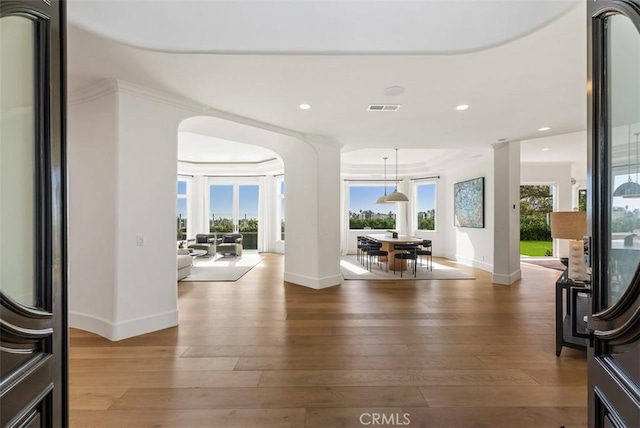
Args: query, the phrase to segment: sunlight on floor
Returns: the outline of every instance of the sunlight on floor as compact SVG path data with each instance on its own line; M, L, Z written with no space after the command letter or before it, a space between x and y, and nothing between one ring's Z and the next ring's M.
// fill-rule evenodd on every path
M353 264L345 260L341 260L340 265L345 269L357 275L361 275L369 273L369 271L363 268Z

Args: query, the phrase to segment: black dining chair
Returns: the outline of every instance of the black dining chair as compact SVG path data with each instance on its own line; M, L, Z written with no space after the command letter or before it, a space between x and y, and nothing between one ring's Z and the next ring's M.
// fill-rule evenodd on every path
M415 278L417 275L417 267L416 265L418 244L395 244L393 248L397 251L394 255L394 275L396 271L395 266L395 261L399 260L402 261L407 261L409 266L411 261L413 261L412 267ZM401 278L403 274L403 270L400 270Z
M422 267L422 257L426 255L427 261L427 265L430 271L432 271L432 267L433 263L432 258L432 240L423 240L416 252L417 255L420 259L420 264Z
M363 237L363 238L360 245L359 244L360 254L360 263L368 268L370 260L369 253L371 249L371 245L376 242L376 241L369 239L371 238Z
M381 249L382 243L375 241L370 242L368 250L369 262L369 271L371 271L371 258L373 257L377 262L379 267L381 268L381 263L383 262L379 257L387 257L385 265L385 271L388 272L388 260L389 252Z

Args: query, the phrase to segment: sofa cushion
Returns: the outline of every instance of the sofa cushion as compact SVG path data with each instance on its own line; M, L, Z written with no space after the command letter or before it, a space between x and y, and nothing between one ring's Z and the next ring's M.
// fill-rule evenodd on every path
M223 238L223 243L235 243L237 242L237 238L233 235L225 235Z
M196 243L201 243L199 244L205 243L209 243L209 240L208 235L203 234L200 234L196 235Z
M189 255L177 255L177 269L181 269L192 265L193 261L192 257Z

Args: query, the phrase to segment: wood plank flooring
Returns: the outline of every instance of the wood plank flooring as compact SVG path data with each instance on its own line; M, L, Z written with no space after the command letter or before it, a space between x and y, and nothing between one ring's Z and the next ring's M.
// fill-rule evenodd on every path
M492 285L490 273L474 270L475 280L397 281L345 281L340 286L318 291L282 282L284 258L280 255L263 253L263 263L234 283L181 282L178 286L180 326L115 343L80 330L71 330L70 365L70 421L72 427L299 427L320 428L378 426L439 427L586 427L586 353L565 348L559 358L555 356L554 290L559 271L523 265L523 280L512 286Z

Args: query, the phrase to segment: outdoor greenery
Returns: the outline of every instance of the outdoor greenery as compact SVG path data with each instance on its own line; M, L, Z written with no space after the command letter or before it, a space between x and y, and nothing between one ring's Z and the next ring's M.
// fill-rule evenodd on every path
M377 229L394 229L396 224L395 215L391 210L388 214L380 213L375 213L370 210L361 210L358 212L349 211L349 229L362 229L366 228Z
M581 211L586 211L587 209L587 205L586 207L587 201L587 190L585 189L580 189L578 193L578 210Z
M550 228L548 222L548 217L552 209L553 198L549 186L520 186L520 241L551 241L551 237Z
M622 232L631 232L636 229L640 229L640 218L634 217L634 213L627 210L624 215L624 217L616 218L611 221L612 233Z
M424 218L418 220L418 229L421 230L435 230L435 219L433 218Z
M209 228L211 233L215 232L222 233L233 233L234 229L232 219L228 218L223 218L219 217L219 218L209 221L210 226ZM239 219L239 232L258 232L258 220L254 218L249 219Z
M366 227L373 229L395 229L395 218L372 218L368 219L350 218L349 223L350 229L363 229Z
M520 254L530 256L547 256L551 255L552 251L552 241L520 241Z

